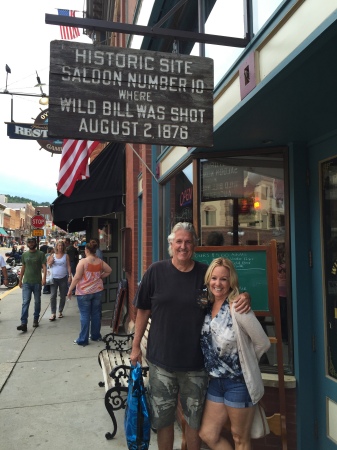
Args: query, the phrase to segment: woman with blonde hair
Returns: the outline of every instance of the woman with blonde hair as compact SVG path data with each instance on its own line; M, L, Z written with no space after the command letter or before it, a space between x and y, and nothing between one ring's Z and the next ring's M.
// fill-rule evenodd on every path
M53 284L50 285L51 299L50 297L51 307L51 314L50 321L56 321L57 297L57 292L59 288L60 299L58 313L59 311L58 318L63 318L63 311L65 304L68 286L72 279L70 261L68 256L66 253L66 248L65 243L60 239L56 244L55 249L55 253L52 253L48 256L47 261L48 266L52 268Z
M88 345L89 337L89 331L91 331L91 341L97 341L101 340L101 300L103 288L103 279L109 276L112 271L111 267L95 255L98 247L96 240L91 240L85 246L85 258L82 258L77 265L76 272L68 291L68 297L71 298L72 290L76 287L76 293L80 316L81 330L78 338L73 343L82 346Z
M201 334L201 345L204 356L205 366L210 378L200 432L201 439L212 449L231 450L232 446L229 442L221 433L225 424L229 419L236 450L251 450L251 428L257 403L262 397L265 392L259 367L259 358L270 348L270 342L262 328L253 311L243 314L238 314L233 306L240 293L237 273L232 262L225 258L217 258L210 263L205 276L205 283L208 289L210 304L206 314Z

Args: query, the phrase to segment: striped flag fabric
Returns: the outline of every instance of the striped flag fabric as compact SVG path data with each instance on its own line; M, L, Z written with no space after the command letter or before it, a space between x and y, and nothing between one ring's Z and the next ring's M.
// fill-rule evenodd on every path
M60 26L61 38L61 39L66 40L70 40L74 39L80 35L79 29L76 27L64 26ZM58 15L65 16L75 17L75 11L73 10L58 9Z
M76 140L66 139L63 141L63 145L60 166L59 178L57 186L57 191L68 197L70 196L75 186L76 181L88 178L90 177L88 161L91 154L98 145L99 141Z

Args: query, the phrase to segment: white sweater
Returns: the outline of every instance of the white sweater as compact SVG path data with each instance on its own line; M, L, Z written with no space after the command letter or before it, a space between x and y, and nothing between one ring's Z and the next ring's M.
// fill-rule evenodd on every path
M260 323L257 319L253 311L246 314L238 314L232 306L231 310L234 330L236 334L239 357L244 379L252 401L255 404L261 399L264 393L264 387L260 369L258 364L261 357L270 347L271 344Z

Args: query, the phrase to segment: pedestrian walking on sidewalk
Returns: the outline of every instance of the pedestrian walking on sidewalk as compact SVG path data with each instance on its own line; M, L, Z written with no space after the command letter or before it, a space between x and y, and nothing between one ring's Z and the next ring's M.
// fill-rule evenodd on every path
M91 332L90 340L95 341L101 340L101 300L103 289L103 279L108 277L112 271L111 267L106 263L96 256L97 244L93 239L85 245L85 258L81 259L76 268L76 272L68 291L68 297L71 298L73 289L76 287L77 300L80 313L81 330L78 338L74 340L74 344L84 346L89 343L89 332Z
M39 327L39 319L41 308L41 294L42 286L45 285L46 279L46 259L44 253L37 249L37 243L36 238L30 236L27 240L28 251L24 252L22 256L22 266L20 274L19 285L22 290L22 302L21 325L17 327L17 330L25 332L27 331L28 316L30 303L32 294L34 295L34 316L33 327Z
M50 282L49 284L47 279L47 283L44 286L42 292L44 294L49 294L51 293L50 286ZM49 246L46 253L46 258L48 262L48 258L50 255L55 253L54 247ZM48 270L48 263L47 265L47 272Z
M50 321L55 321L56 317L57 301L57 293L59 289L60 299L58 313L58 318L63 318L63 311L65 304L68 287L72 280L72 276L69 256L66 253L66 246L63 241L59 240L56 245L54 254L50 254L47 260L47 264L52 270L53 282L50 286L51 294L50 303L51 301L51 314Z

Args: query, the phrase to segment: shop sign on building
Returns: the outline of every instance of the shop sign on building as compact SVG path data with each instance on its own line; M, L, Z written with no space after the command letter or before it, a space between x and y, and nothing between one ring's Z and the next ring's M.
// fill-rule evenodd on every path
M103 46L96 46L69 41L52 41L51 46L49 91L49 111L48 132L51 137L169 145L198 146L209 147L213 146L213 60L209 58L185 55Z
M26 123L10 122L6 122L7 126L7 135L11 139L37 140L40 147L52 153L61 154L62 150L63 140L50 138L48 134L48 109L47 109L40 112L36 118L33 124Z

